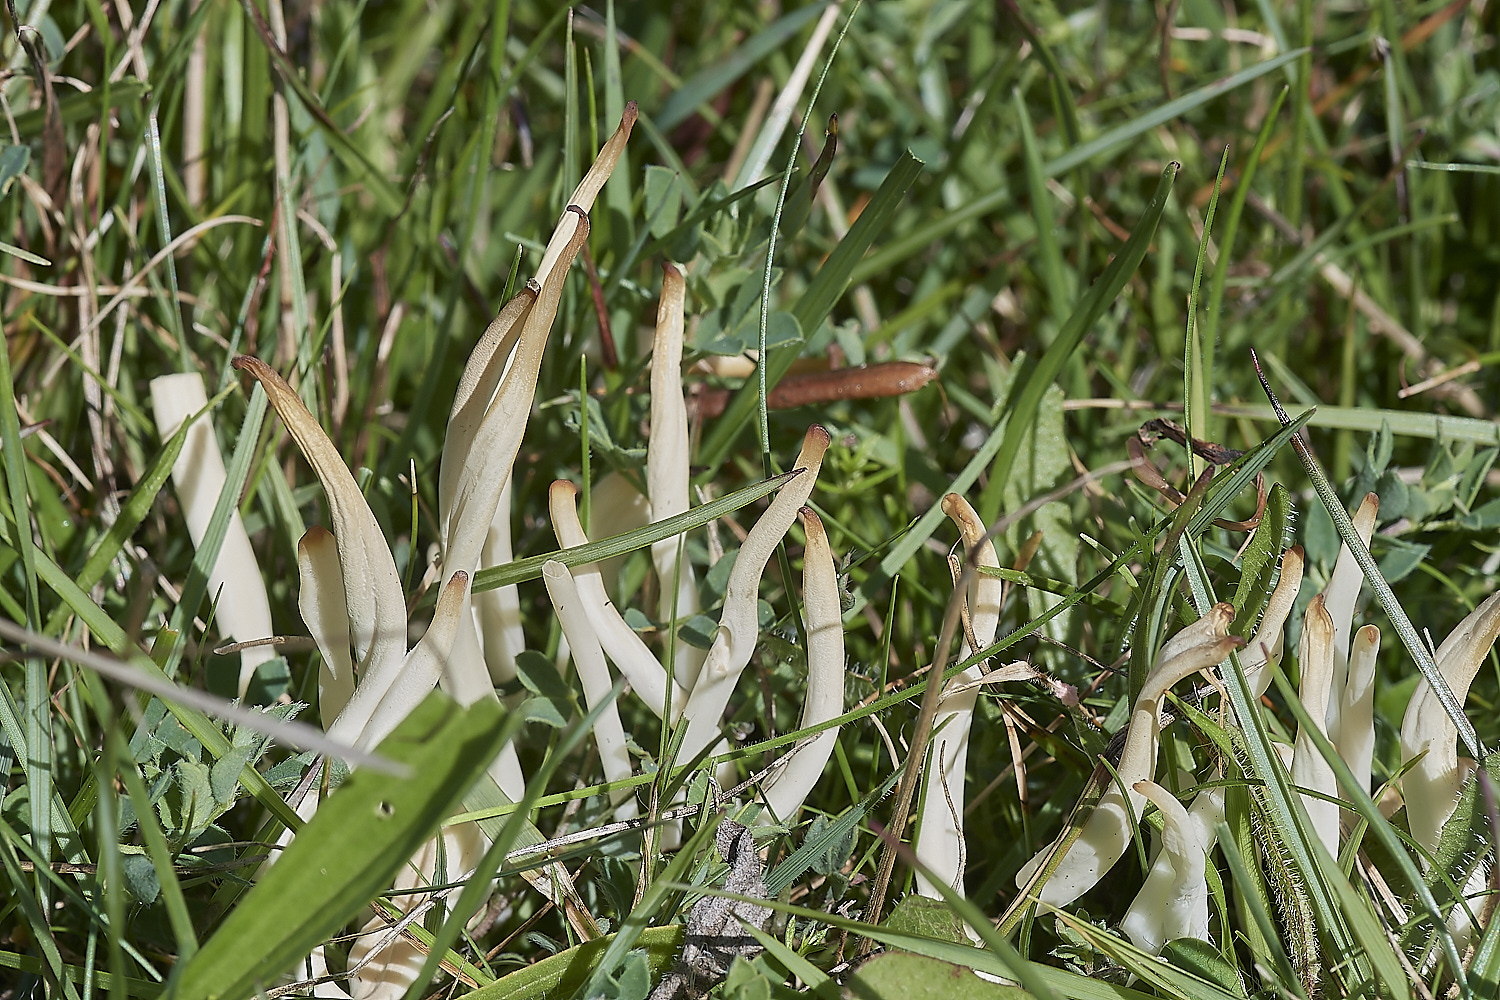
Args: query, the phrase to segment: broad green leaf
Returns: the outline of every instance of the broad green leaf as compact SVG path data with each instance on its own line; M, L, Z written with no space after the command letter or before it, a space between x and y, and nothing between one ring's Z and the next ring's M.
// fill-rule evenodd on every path
M379 753L411 769L407 777L397 778L367 770L357 771L329 798L186 966L175 983L178 1000L235 1000L273 982L299 959L351 920L381 892L459 803L463 795L500 750L504 709L495 701L483 700L464 710L437 691L426 698L379 746Z
M863 1000L1024 1000L1031 995L1019 987L995 984L979 977L972 970L936 959L914 954L893 951L878 955L860 966L847 983L846 989L849 996Z

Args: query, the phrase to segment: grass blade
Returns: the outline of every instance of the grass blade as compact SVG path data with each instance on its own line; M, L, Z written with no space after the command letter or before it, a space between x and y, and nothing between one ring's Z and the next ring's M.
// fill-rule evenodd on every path
M628 532L584 545L541 554L482 570L475 575L474 592L480 592L541 577L542 567L547 561L555 559L570 567L604 560L646 547L655 542L698 527L751 503L777 490L801 470L794 470L750 486L662 521Z
M1025 379L1018 396L1012 395L1005 434L990 470L990 477L978 505L980 516L986 522L993 521L999 512L1001 494L1025 435L1034 419L1043 396L1104 309L1114 300L1144 258L1165 207L1180 165L1174 162L1164 170L1155 192L1130 237L1097 281L1092 285L1030 374Z
M505 734L505 711L497 701L483 700L464 710L440 693L432 693L379 746L379 753L410 768L409 777L399 778L359 770L333 794L179 974L175 987L178 1000L231 1000L252 995L259 984L269 982L354 917L384 888L460 801L464 793L499 751Z

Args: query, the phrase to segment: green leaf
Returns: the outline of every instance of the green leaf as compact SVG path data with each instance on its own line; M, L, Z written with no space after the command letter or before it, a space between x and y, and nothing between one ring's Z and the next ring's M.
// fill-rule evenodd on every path
M1282 484L1276 482L1270 490L1260 522L1246 549L1241 562L1241 576L1231 603L1236 609L1235 618L1230 628L1230 634L1241 635L1246 634L1264 606L1291 517L1290 495Z
M999 985L982 979L970 969L932 958L904 952L888 952L876 956L861 966L848 981L846 989L849 995L860 1000L1024 1000L1031 995L1019 987Z
M1011 393L1005 434L991 468L990 477L978 505L980 516L986 522L994 521L998 513L1003 490L1008 482L1017 454L1034 419L1044 395L1100 314L1112 303L1145 256L1172 189L1180 165L1173 163L1164 170L1156 191L1129 239L1071 314L1056 338L1021 385L1019 393Z
M0 146L0 195L7 193L13 181L23 173L30 160L30 147L25 144Z
M460 802L464 793L500 750L504 710L496 701L482 700L464 710L438 691L429 695L379 746L379 753L410 769L407 777L397 778L367 770L356 772L330 797L180 973L176 994L179 1000L236 1000L275 980L299 959L353 918L379 894Z
M889 928L937 939L964 943L968 940L963 929L962 922L944 902L919 895L911 895L901 900L883 923Z
M657 238L663 238L676 227L682 199L683 188L675 171L655 164L646 166L644 184L646 217L651 220L650 233Z

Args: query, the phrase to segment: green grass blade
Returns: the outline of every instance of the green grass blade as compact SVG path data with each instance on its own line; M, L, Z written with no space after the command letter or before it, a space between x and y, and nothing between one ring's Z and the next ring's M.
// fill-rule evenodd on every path
M712 63L683 81L654 117L657 127L666 132L674 129L742 76L761 60L778 51L801 29L820 15L829 0L821 0L786 14L727 54L716 59Z
M1205 344L1217 344L1223 299L1228 270L1233 258L1234 243L1241 218L1264 152L1289 89L1283 86L1268 112L1234 188L1219 243L1219 254L1210 283L1207 308L1205 312Z
M1184 410L1187 433L1192 437L1207 439L1211 436L1208 423L1209 409L1213 394L1214 344L1203 335L1198 319L1200 287L1215 215L1229 154L1227 145L1221 159L1204 222L1187 308L1187 326L1185 338L1184 381ZM1189 448L1188 455L1189 478L1198 473L1202 460ZM1226 248L1220 250L1219 259L1224 259L1228 252Z
M1044 165L1046 175L1053 178L1083 165L1096 156L1116 150L1154 128L1201 106L1232 90L1279 68L1300 55L1300 50L1283 54L1195 90L1106 132L1095 139ZM1007 186L980 196L967 204L917 228L863 261L851 277L856 284L892 269L967 222L989 214L1009 204L1015 195Z
M1046 185L1047 176L1044 171L1033 124L1020 91L1012 91L1012 100L1021 134L1029 203L1037 231L1037 243L1044 286L1047 292L1050 313L1059 325L1065 322L1071 300L1063 261L1056 237L1051 194Z
M542 567L547 561L555 559L571 567L604 560L646 547L655 542L696 528L762 498L784 485L798 470L793 471L757 483L664 520L621 534L584 545L541 554L482 570L475 575L474 592L480 592L541 577Z
M179 974L175 983L177 1000L231 1000L252 995L259 985L270 982L353 918L380 893L438 827L502 747L504 711L498 702L483 700L464 710L440 693L430 694L378 747L380 754L411 768L410 777L397 778L367 770L357 771L328 799Z
M1011 398L1005 434L990 470L990 477L977 506L981 519L992 522L999 512L1001 494L1026 433L1030 428L1043 396L1105 308L1112 303L1145 256L1172 189L1179 165L1173 162L1163 172L1155 192L1127 242L1082 299L1021 387L1019 393Z

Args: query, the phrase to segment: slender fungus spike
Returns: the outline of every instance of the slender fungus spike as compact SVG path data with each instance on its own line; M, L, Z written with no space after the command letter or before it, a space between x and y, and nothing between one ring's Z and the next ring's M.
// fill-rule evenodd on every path
M965 849L961 819L965 800L965 777L970 733L984 665L980 662L952 678L935 714L933 743L927 756L919 833L915 849L918 859L943 883L961 892ZM941 499L942 509L960 531L963 553L981 567L996 567L1000 564L993 543L985 538L985 525L965 498L951 492ZM977 573L967 595L970 632L981 648L992 643L998 624L1003 581ZM925 874L917 874L917 892L930 898L942 898L939 889ZM961 659L973 654L966 639L960 653Z
M1115 770L1121 782L1111 780L1079 835L1040 892L1040 901L1055 906L1067 905L1092 887L1121 857L1130 844L1130 823L1127 808L1138 818L1144 795L1135 789L1135 782L1149 780L1155 770L1161 725L1160 700L1172 686L1194 673L1218 664L1243 642L1226 633L1234 613L1232 606L1220 602L1196 622L1181 630L1189 638L1164 644L1160 654L1135 702L1123 751ZM1041 850L1016 876L1016 887L1023 888L1053 849L1051 845ZM1120 783L1129 790L1127 795L1121 794Z
M264 580L237 506L232 510L218 555L209 571L208 594L220 596L215 607L215 627L221 634L239 643L273 635L271 615ZM172 479L194 549L200 548L220 495L228 479L210 418L206 415L188 428L182 450L173 464ZM164 441L176 433L186 419L208 406L202 376L193 372L157 377L150 384L154 415L159 437ZM257 667L275 656L274 646L258 645L241 649L238 697L243 700Z
M364 748L374 747L392 731L432 689L449 667L450 654L461 626L467 625L468 574L456 573L449 581L438 598L432 620L422 638L407 655L397 678L384 695L355 744Z
M1349 651L1347 680L1343 693L1339 753L1357 779L1369 790L1375 743L1373 722L1374 680L1380 643L1380 629L1374 625L1366 625L1356 632Z
M280 418L323 485L345 584L345 599L353 642L355 668L361 682L328 733L343 742L354 742L401 668L406 651L405 602L395 564L381 529L341 454L299 398L274 369L255 357L239 356L232 365L257 379Z
M1314 723L1322 730L1326 729L1325 719L1334 669L1334 622L1326 608L1324 596L1320 594L1313 598L1306 611L1299 648L1299 663L1302 679L1299 695ZM1291 776L1293 783L1310 791L1330 795L1338 793L1332 767L1319 751L1305 728L1300 724L1295 742ZM1315 830L1332 856L1337 856L1339 832L1339 806L1326 799L1303 793L1302 800Z
M759 633L757 607L760 578L772 553L811 494L830 436L824 428L815 424L807 431L795 468L801 472L783 486L744 540L729 576L721 618L713 644L684 711L689 726L678 759L689 760L719 737L720 721L742 671L748 663Z
M495 684L504 684L516 678L515 659L525 648L518 588L513 583L471 595L471 605L488 675ZM501 493L481 554L480 565L485 568L508 564L513 558L511 538L511 486L508 481Z
M1363 574L1352 552L1346 544L1341 546L1334 570L1323 592L1327 609L1334 623L1333 650L1334 669L1327 712L1328 737L1336 746L1341 745L1341 718L1349 657L1353 613L1363 580ZM1377 494L1367 493L1352 519L1360 541L1367 550L1376 522L1379 502Z
M1304 570L1303 549L1299 546L1293 546L1284 552L1281 559L1281 574L1263 613L1260 625L1240 659L1241 665L1254 700L1258 701L1265 693L1271 681L1271 671L1266 669L1268 662L1274 666L1280 662L1284 640L1284 627L1299 592Z
M1403 763L1425 752L1425 756L1402 775L1401 786L1412 837L1429 851L1437 850L1442 828L1456 806L1464 774L1457 758L1457 730L1426 679L1418 682L1404 715L1401 730L1401 744ZM1438 648L1436 659L1441 674L1461 705L1476 674L1500 631L1500 593L1491 596L1463 620Z
M322 655L319 677L319 708L325 732L354 693L355 682L351 652L351 629L345 599L345 583L334 537L326 529L314 526L305 533L298 546L299 580L299 610Z
M807 540L804 553L803 605L808 637L807 661L808 669L807 688L799 728L809 728L840 715L844 708L844 638L841 606L834 556L821 522L810 508L804 507L800 512ZM827 729L805 744L798 744L786 756L787 762L762 792L769 810L761 815L768 821L774 816L782 822L792 824L800 807L821 776L833 748L838 728Z
M589 611L580 599L577 586L567 567L559 561L549 560L543 567L544 582L565 635L584 690L586 702L590 711L610 697L612 686L607 665ZM603 709L593 729L606 781L615 782L631 778L633 771L624 731L616 707L612 703ZM614 815L617 821L636 816L635 800L627 788L610 792L611 801L616 807Z
M666 672L651 650L623 618L607 596L597 564L587 564L573 569L579 599L605 653L626 678L647 707L659 716L665 701L668 682ZM588 540L579 521L577 510L577 488L565 479L553 482L549 492L549 509L559 545L566 548L586 544ZM679 684L672 683L672 710L675 716L686 703L687 695Z
M1191 815L1170 791L1154 782L1142 780L1134 784L1134 790L1160 809L1163 819L1162 850L1144 886L1121 925L1137 947L1157 955L1168 941L1182 938L1191 938L1208 941L1209 920L1204 823L1222 820L1222 792L1217 800L1218 810L1216 817L1210 809L1199 815Z
M651 418L647 462L647 481L651 520L655 523L689 510L689 465L690 447L681 373L686 285L680 270L665 262L651 366ZM693 567L689 559L679 558L681 534L652 544L652 557L660 588L659 619L669 623L675 610L678 621L688 619L699 611L698 594ZM684 642L676 646L675 677L689 691L695 683L706 653Z

